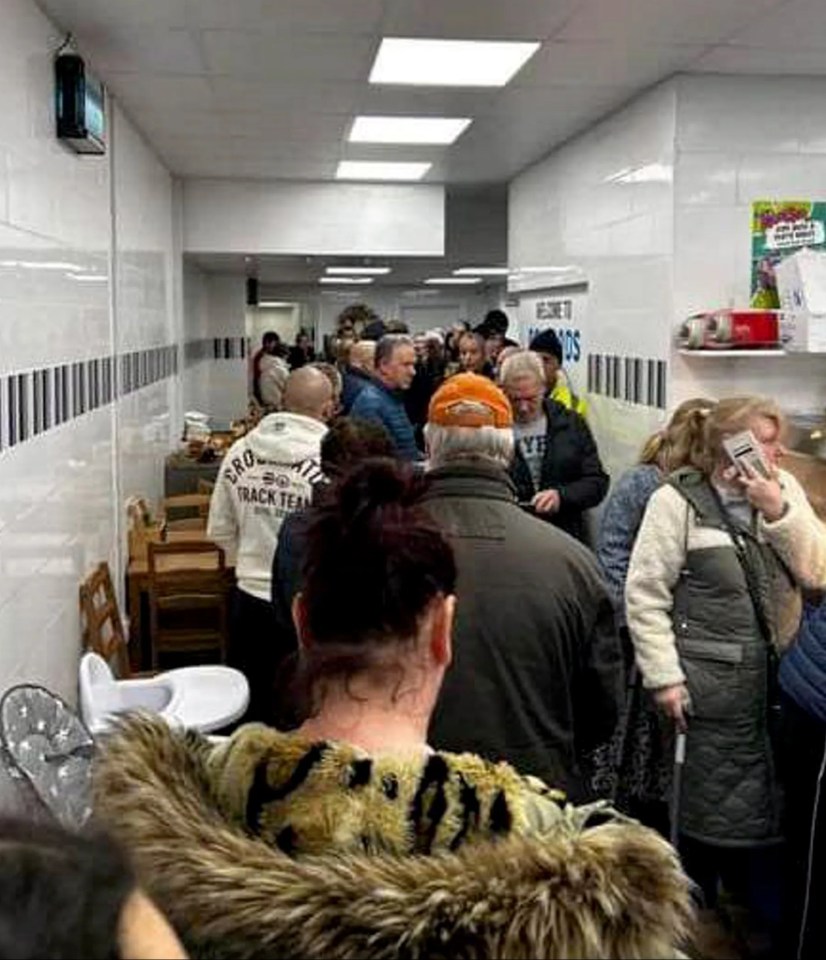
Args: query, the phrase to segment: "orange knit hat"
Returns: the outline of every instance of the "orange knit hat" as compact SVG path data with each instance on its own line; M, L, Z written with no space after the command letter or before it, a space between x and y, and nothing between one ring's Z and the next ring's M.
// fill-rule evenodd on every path
M435 425L451 427L472 427L493 426L503 428L513 426L513 416L511 406L505 394L487 377L469 373L461 373L450 377L434 394L429 404L428 422Z

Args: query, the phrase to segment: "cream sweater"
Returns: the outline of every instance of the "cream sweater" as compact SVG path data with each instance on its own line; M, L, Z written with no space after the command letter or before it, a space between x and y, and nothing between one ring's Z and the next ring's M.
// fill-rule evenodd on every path
M632 552L625 590L627 621L634 645L637 662L647 688L656 689L684 682L685 677L680 665L671 620L673 592L688 551L731 544L731 537L723 530L696 526L695 511L677 490L666 484L651 496ZM799 483L792 475L781 470L780 477L788 508L783 517L772 524L761 519L757 535L771 545L790 571L797 585L774 599L777 605L778 641L782 649L789 645L797 630L801 609L800 587L826 589L826 527L816 516Z

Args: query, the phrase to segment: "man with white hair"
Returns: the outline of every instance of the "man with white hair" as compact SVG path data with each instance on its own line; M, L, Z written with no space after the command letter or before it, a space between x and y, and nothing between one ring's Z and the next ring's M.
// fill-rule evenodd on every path
M536 515L581 540L585 539L584 512L600 504L608 490L609 478L602 465L594 439L584 418L547 395L546 374L541 360L535 352L522 351L508 357L502 365L499 375L500 382L511 403L515 421L516 449L511 471L520 502L531 507Z
M360 391L366 386L371 383L373 379L376 342L371 340L359 340L351 345L348 352L343 372L343 387L341 399L342 415L348 415Z
M505 394L487 378L469 373L452 376L433 394L425 433L430 484L423 505L451 539L459 572L453 665L447 673L428 738L436 749L476 752L492 760L504 760L581 800L587 796L582 758L610 736L618 719L623 693L623 668L611 603L593 555L574 539L520 510L507 470L514 452L513 415Z

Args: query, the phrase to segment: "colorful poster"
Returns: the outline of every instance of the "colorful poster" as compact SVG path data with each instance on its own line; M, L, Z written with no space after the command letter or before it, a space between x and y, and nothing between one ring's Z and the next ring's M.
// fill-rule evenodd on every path
M756 201L752 204L751 295L751 307L769 309L779 307L774 267L781 259L805 247L826 249L826 203L799 200L789 201Z

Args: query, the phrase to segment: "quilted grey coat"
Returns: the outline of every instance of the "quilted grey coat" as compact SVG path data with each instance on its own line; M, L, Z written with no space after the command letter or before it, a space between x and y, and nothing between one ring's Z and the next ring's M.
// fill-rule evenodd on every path
M673 508L657 517L656 540L649 530L646 542L636 546L627 585L629 623L646 685L655 688L685 681L691 700L680 812L680 830L684 835L719 845L756 845L778 839L780 814L770 730L770 687L774 671L771 647L778 629L778 598L789 594L789 575L757 524L749 530L732 519L740 552L752 574L754 592L759 595L759 609L753 602L744 568L720 502L707 479L695 471L683 470L669 478L668 486L653 496L651 503L670 497L676 501ZM647 657L646 639L654 634L660 611L668 609L675 653L674 673Z

